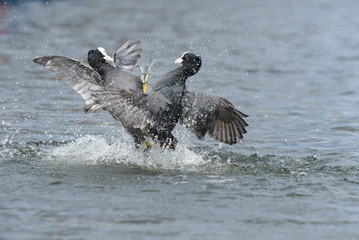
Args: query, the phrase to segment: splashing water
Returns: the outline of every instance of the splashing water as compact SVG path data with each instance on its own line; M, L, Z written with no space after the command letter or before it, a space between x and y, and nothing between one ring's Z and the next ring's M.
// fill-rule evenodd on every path
M79 164L111 164L115 163L126 164L130 164L142 167L177 170L187 170L193 167L200 166L206 163L201 155L198 154L189 149L184 145L179 144L178 148L175 151L161 148L156 146L145 152L135 148L132 142L126 141L122 139L111 142L100 136L87 135L67 144L48 150L46 158L49 160L62 163Z

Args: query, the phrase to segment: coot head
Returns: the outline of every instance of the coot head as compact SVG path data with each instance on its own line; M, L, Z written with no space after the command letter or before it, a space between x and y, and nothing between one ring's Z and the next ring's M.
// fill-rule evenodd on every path
M175 63L182 63L185 73L189 76L191 76L197 73L199 70L202 64L201 57L189 52L185 52L180 58L175 61Z
M100 48L94 50L90 50L88 53L88 61L90 66L96 70L102 67L104 63L108 63L112 65L113 65L114 59L108 55L107 54L105 49L101 47L98 47Z

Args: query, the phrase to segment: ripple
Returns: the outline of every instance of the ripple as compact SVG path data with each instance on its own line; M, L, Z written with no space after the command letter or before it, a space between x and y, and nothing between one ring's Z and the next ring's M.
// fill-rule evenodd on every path
M334 127L330 129L338 131L351 132L358 132L359 130L359 128L354 126L342 126L338 127Z

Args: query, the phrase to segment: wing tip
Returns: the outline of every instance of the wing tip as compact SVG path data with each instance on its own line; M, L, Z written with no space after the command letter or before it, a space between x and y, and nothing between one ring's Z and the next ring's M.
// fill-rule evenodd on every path
M238 143L237 139L243 139L243 134L247 133L245 127L249 125L240 117L239 116L236 120L228 123L223 122L225 121L217 120L214 127L213 132L209 132L209 135L213 137L217 140L226 144L232 145Z

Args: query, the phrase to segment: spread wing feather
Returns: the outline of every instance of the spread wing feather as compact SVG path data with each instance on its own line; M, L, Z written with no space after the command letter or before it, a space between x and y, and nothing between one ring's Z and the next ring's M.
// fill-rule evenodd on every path
M85 111L96 110L100 108L109 111L112 116L117 120L121 121L125 127L138 128L144 129L147 127L157 125L151 112L152 105L156 103L155 99L153 99L146 94L137 91L129 92L120 89L110 88L100 84L101 82L101 76L91 68L83 64L79 61L59 56L46 56L40 58L34 59L34 62L44 66L46 68L57 73L58 78L64 80L85 99Z
M219 141L229 144L236 144L238 138L243 138L243 136L246 132L245 127L248 125L243 118L247 117L247 115L235 109L232 103L225 99L220 97L208 95L200 93L195 93L187 91L182 100L183 110L180 119L181 123L197 135L196 136L201 139L208 133L212 137Z
M137 48L141 41L137 41L133 43L131 43L131 38L129 38L129 39L122 43L117 49L114 53L113 56L115 66L124 70L124 71L131 72L134 68L136 65L137 61L141 56L142 49L141 48Z
M148 106L151 100L149 100L149 95L136 91L132 91L130 92L120 89L102 88L91 93L96 100L95 105L100 104L104 110L107 110L115 119L119 121L127 128L138 128L144 130L157 125L156 119L149 110Z
M91 68L85 65L79 61L65 57L59 56L44 56L33 60L34 62L39 64L52 71L57 72L57 77L63 80L82 96L85 100L85 108L92 106L86 110L97 110L103 106L100 104L96 104L96 99L90 93L97 90L103 88L97 84L102 82L101 76L95 71Z

